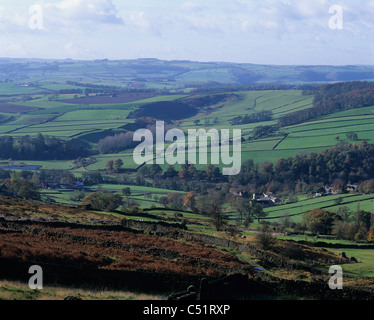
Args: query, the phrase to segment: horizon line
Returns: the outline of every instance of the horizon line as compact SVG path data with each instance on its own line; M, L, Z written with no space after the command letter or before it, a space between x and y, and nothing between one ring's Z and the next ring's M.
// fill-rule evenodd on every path
M248 65L269 66L273 66L294 67L294 66L301 67L299 66L312 67L326 66L337 67L363 66L374 67L374 64L336 64L338 65L330 64L284 64L264 63L242 62L238 62L219 60L200 61L196 60L182 59L164 59L152 57L126 58L119 59L101 58L84 59L72 58L49 58L27 57L0 57L0 60L8 59L11 60L32 60L55 61L67 61L82 62L80 61L88 62L111 61L111 62L120 61L152 60L170 62L187 62L204 63L208 64L213 63L218 63L235 64L239 65L241 64Z

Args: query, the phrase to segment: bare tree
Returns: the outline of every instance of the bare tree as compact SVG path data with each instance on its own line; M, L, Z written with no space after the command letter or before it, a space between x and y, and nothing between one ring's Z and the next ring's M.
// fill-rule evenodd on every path
M268 224L262 224L260 227L259 233L256 237L260 245L263 250L268 250L272 248L274 244L275 241L274 238L273 238L269 227Z

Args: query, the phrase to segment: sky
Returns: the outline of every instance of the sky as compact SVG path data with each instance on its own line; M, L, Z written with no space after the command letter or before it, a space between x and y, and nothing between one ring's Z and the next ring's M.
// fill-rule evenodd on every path
M26 58L63 59L69 58L86 60L103 59L117 60L122 59L155 58L166 60L220 61L245 63L283 65L374 65L374 0L178 0L41 0L0 0L0 57Z

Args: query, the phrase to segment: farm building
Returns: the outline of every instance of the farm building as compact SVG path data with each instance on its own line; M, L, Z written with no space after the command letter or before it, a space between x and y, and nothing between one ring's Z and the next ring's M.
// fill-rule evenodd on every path
M272 206L279 202L280 200L276 197L274 197L272 193L264 193L262 194L253 194L252 201L255 202L256 202L264 206L265 207Z

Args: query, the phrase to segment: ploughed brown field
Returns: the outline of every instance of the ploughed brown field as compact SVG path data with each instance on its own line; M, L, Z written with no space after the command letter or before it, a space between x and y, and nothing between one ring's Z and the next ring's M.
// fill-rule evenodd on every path
M28 106L16 105L4 103L0 103L0 112L7 113L22 113L31 112L37 110L39 109L37 108L30 107Z

